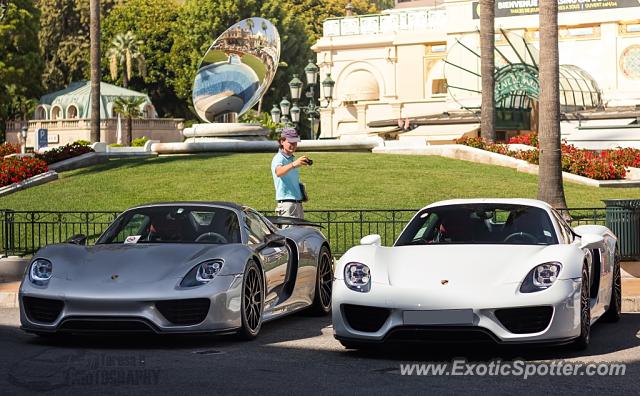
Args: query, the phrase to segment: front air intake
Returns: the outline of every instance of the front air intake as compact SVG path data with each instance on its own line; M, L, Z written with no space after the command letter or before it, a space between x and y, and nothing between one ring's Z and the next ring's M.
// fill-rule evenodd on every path
M64 306L64 302L60 300L24 296L22 300L25 312L30 321L44 323L53 323L59 316Z
M376 332L383 326L390 314L390 310L385 308L374 307L346 304L340 306L344 317L350 327L357 331L366 332Z
M210 300L205 298L201 298L197 299L193 299L171 300L159 301L155 303L156 307L165 318L174 325L194 325L204 321L208 313L210 305Z
M524 307L518 308L496 309L495 315L502 325L510 332L516 334L538 333L546 329L550 323L553 313L553 308L550 306L538 306L534 307Z

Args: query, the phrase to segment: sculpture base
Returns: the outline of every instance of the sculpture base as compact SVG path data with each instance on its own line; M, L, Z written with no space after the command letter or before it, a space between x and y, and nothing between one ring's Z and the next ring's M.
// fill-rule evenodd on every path
M194 124L192 127L183 129L183 136L190 141L200 141L204 139L209 140L228 139L248 141L266 140L270 130L259 124L239 123L209 123L207 124Z

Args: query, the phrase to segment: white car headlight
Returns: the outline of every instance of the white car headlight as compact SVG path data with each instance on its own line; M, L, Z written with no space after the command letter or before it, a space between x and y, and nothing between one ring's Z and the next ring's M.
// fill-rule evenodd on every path
M203 262L195 266L183 279L180 285L183 287L189 287L198 286L209 282L214 279L223 267L224 261L220 259L216 259Z
M29 271L29 277L31 282L37 285L45 285L50 279L52 275L52 264L49 260L38 258L32 262Z
M521 285L520 292L525 293L535 292L549 288L557 279L562 267L561 263L557 262L547 262L539 265L533 268L526 277Z
M371 287L371 276L369 267L362 263L354 262L350 262L345 265L344 274L344 279L345 283L349 289L360 292L368 292Z

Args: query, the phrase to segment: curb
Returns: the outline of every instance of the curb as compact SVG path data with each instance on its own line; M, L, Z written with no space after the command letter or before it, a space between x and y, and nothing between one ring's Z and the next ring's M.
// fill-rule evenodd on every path
M471 162L484 164L501 166L516 169L517 172L525 173L536 175L539 173L539 166L525 161L508 156L468 146L453 144L447 144L443 145L436 145L413 147L377 147L372 149L372 153L377 154L427 155L433 155ZM562 172L563 180L578 184L594 187L607 188L627 188L640 187L640 180L597 180L566 172Z
M49 171L36 175L24 180L0 188L0 196L8 195L13 193L27 188L36 186L58 179L58 175L56 171L50 169Z
M17 308L19 307L18 298L18 293L16 292L0 292L0 309L4 309Z
M640 312L640 296L631 296L625 297L624 295L622 298L622 311L625 312Z
M20 283L19 281L14 281L12 282L4 283L0 283L0 308L19 308L18 294Z

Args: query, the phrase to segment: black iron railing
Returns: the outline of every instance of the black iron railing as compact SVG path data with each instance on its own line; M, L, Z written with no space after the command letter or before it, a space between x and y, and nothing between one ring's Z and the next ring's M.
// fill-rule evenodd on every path
M108 211L76 212L66 211L62 212L46 211L24 211L0 210L0 216L1 226L0 235L2 243L1 255L25 255L32 254L40 248L49 244L64 242L77 233L87 235L87 243L92 244L116 217L120 213Z
M72 212L0 210L0 224L1 256L16 255L29 255L48 244L64 242L77 233L87 235L87 243L92 244L98 237L120 213L113 211ZM379 234L382 238L382 244L388 246L393 243L403 228L417 210L408 209L392 210L305 210L305 219L323 226L322 231L330 243L334 255L339 256L351 247L358 244L362 237L371 234ZM605 224L605 208L573 208L561 211L571 213L572 225L589 224ZM266 215L273 215L273 211L261 211Z

